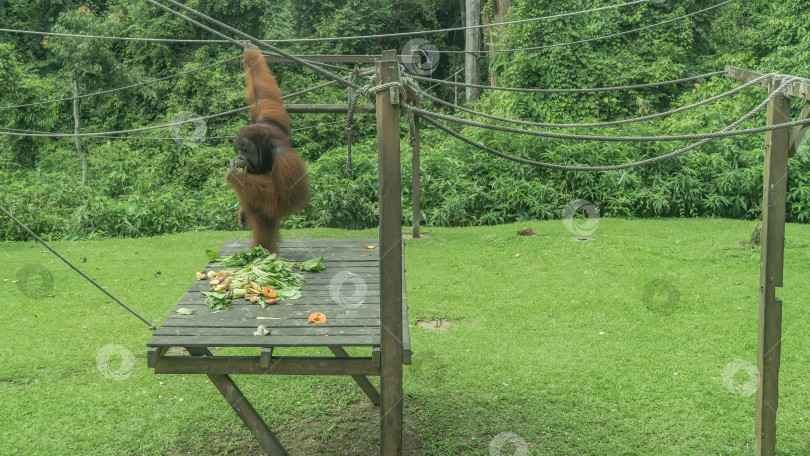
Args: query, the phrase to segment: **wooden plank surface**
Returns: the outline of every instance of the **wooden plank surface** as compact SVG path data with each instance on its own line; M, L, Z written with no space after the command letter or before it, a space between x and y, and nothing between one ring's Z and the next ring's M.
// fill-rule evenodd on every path
M295 261L303 261L324 256L326 269L318 272L301 272L308 281L304 284L302 299L288 300L265 308L239 299L233 301L232 309L215 311L207 307L202 292L210 288L208 280L195 280L189 276L190 287L147 343L149 347L169 347L173 346L200 347L224 346L233 347L279 347L380 346L380 292L378 239L284 239L281 244L280 257ZM224 243L219 253L226 256L249 249L249 239L233 239ZM308 324L307 319L312 312L322 312L328 317L325 325ZM253 336L259 325L265 325L270 332L264 336ZM176 312L180 308L194 309L193 315L181 315ZM410 340L405 340L406 358L410 359ZM407 323L407 309L403 304L403 317ZM223 269L206 267L205 271Z

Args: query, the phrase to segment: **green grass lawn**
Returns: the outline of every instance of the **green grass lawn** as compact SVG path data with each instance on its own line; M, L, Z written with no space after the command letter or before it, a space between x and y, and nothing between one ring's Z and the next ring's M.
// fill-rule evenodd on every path
M755 405L749 363L756 364L759 250L746 246L754 223L728 220L601 220L590 242L576 242L560 220L493 227L426 229L434 237L407 241L405 255L414 365L405 367L406 454L490 455L490 447L511 438L524 440L530 455L753 455ZM195 454L263 454L237 417L205 376L156 375L146 367L147 326L109 300L37 243L0 244L0 421L0 454ZM235 376L236 381L293 454L373 454L379 442L376 411L348 377ZM164 319L206 261L204 250L246 233L202 232L152 238L53 243L54 247L147 319ZM785 301L777 451L784 456L810 454L810 308L807 297L810 287L810 225L787 226L784 284L776 295ZM97 366L98 354L113 343L134 356L134 368L118 378L104 377ZM30 263L51 273L50 297L28 297L15 281L20 270ZM374 237L374 231L302 230L283 233L287 237ZM416 327L415 322L440 318L457 324L446 331ZM517 237L518 228L533 227L536 236ZM514 454L515 443L505 443L500 454Z

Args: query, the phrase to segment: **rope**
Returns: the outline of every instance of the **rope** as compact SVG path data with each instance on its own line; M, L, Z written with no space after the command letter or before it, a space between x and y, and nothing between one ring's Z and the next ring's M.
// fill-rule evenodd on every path
M467 87L483 89L527 93L583 93L613 91L628 90L657 87L665 85L671 85L725 74L728 72L724 70L679 79L649 83L630 85L609 87L589 88L519 88L503 87L447 81L414 75L414 79L441 84L453 86Z
M283 51L269 44L263 42L228 25L214 19L174 0L162 0L168 3L184 10L211 23L245 39L257 46L266 48L281 56L289 59L301 65L311 69L331 80L337 81L353 89L359 89L356 85L340 77L306 61ZM168 12L181 18L194 25L223 38L240 47L244 47L244 44L221 33L179 12L165 6L154 0L145 0L148 2Z
M243 107L207 116L192 118L182 121L166 124L119 131L83 133L79 134L73 133L63 133L39 132L32 130L20 130L7 128L7 129L0 128L0 134L11 136L38 137L111 137L114 135L127 134L136 132L152 130L182 125L188 123L220 117L243 111L249 110L251 106ZM339 81L330 81L306 89L282 96L282 99L287 99L307 93L333 84Z
M432 117L464 125L499 131L549 138L594 141L617 142L649 142L672 141L682 141L720 138L764 132L782 128L808 124L810 119L806 119L769 126L752 128L728 132L723 131L717 132L684 135L664 136L615 136L579 135L534 131L476 122L436 113L411 106L405 105L405 109L411 109L423 117Z
M171 141L176 141L176 138L164 137L150 137L128 136L108 136L96 135L91 138L98 139L134 140L148 140ZM0 127L0 135L18 132L32 133L51 134L51 132ZM339 120L331 122L314 124L301 127L292 128L291 131L295 132L341 123L344 121ZM230 135L228 136L207 136L201 139L206 140L231 140L235 138L235 135Z
M649 2L651 0L636 0L629 2L572 12L492 24L485 24L439 29L383 34L330 37L284 39L270 40L262 40L267 43L293 43L310 42L341 41L365 39L375 39L450 32L478 28L482 28L552 19L611 9ZM7 29L2 28L0 32L55 36L86 38L156 42L189 43L228 43L229 39L217 40L183 39L126 37L102 36L73 34Z
M448 54L469 53L482 54L540 50L571 45L586 43L624 35L657 27L663 25L681 20L725 5L731 3L736 0L727 0L723 2L710 7L657 23L634 29L598 37L568 42L548 45L518 48L494 50L481 50L473 52L467 51L437 51L440 53Z
M60 259L104 293L120 305L149 326L150 331L156 329L155 322L151 323L144 318L129 307L97 283L55 250L9 212L2 206L0 206L0 210L24 230L32 237L53 253Z
M686 153L711 141L716 138L708 138L693 144L664 155L626 164L616 165L586 166L576 166L560 165L527 159L506 154L470 139L429 118L419 115L426 121L433 126L450 135L468 144L494 155L516 162L545 168L569 171L607 171L618 170L641 166L661 161ZM763 108L778 94L782 93L787 85L787 81L795 78L787 78L777 89L755 108L744 116L723 129L722 131L730 130L753 116ZM789 125L787 124L768 126L752 130L765 131L775 130ZM798 125L810 124L810 119L788 123Z
M423 92L420 94L433 101L453 109L456 109L477 116L510 123L529 126L556 128L606 127L644 121L663 117L693 109L735 94L759 82L764 79L776 76L773 74L767 74L746 83L741 86L707 99L688 105L667 111L640 117L611 121L588 123L546 123L517 120L484 113L456 105Z
M233 58L184 72L162 78L142 82L122 87L77 96L45 101L31 103L11 106L6 106L0 107L0 110L28 107L65 101L71 101L74 99L81 99L121 91L132 88L146 85L167 80L189 74L197 72L233 61L242 58L240 57Z

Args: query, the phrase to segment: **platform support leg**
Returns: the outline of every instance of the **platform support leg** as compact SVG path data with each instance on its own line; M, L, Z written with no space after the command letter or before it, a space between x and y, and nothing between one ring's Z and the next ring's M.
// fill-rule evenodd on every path
M756 429L755 456L774 456L776 452L776 419L778 403L778 377L780 364L782 329L782 301L776 297L776 288L783 286L783 269L787 180L790 131L786 128L766 132L761 241L761 261L757 365L760 378L756 399ZM789 122L791 105L789 97L779 94L768 104L767 125L773 125ZM776 89L781 81L775 80L771 82L770 92Z
M245 396L229 376L225 374L208 374L208 377L255 437L264 450L271 456L289 456L289 454ZM207 348L193 347L185 347L192 356L212 356L211 352Z
M380 394L376 388L366 376L362 375L350 375L371 401L373 405L378 406L380 405ZM337 346L330 346L329 348L336 357L341 358L348 358L350 357L343 347Z
M381 444L380 455L385 456L402 456L403 395L402 360L403 355L402 268L402 233L399 111L400 93L397 87L377 92L376 101L378 144L378 163L380 214L379 244L380 260L380 388ZM399 81L398 68L395 51L384 51L381 60L376 63L379 85Z

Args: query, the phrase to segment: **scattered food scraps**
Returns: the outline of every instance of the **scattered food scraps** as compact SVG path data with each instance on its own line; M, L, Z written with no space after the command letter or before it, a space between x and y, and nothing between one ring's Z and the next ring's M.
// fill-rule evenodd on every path
M263 247L257 247L248 252L242 252L215 260L214 266L233 268L219 271L210 271L206 274L197 272L196 276L199 280L208 279L211 289L202 293L206 295L206 304L213 309L230 309L233 299L241 298L264 307L269 304L274 304L284 299L299 299L302 295L301 288L305 281L304 277L292 269L303 271L315 272L325 269L323 257L301 262L288 261L280 258Z
M372 249L377 248L373 245L367 244L365 246L366 249Z
M308 323L322 324L326 324L326 319L325 315L319 312L316 312L311 314L308 319Z
M195 313L196 311L195 309L185 308L180 308L176 310L176 313L180 315L191 315Z
M259 325L256 331L252 332L254 336L264 336L270 333L271 332L267 329L266 325Z

